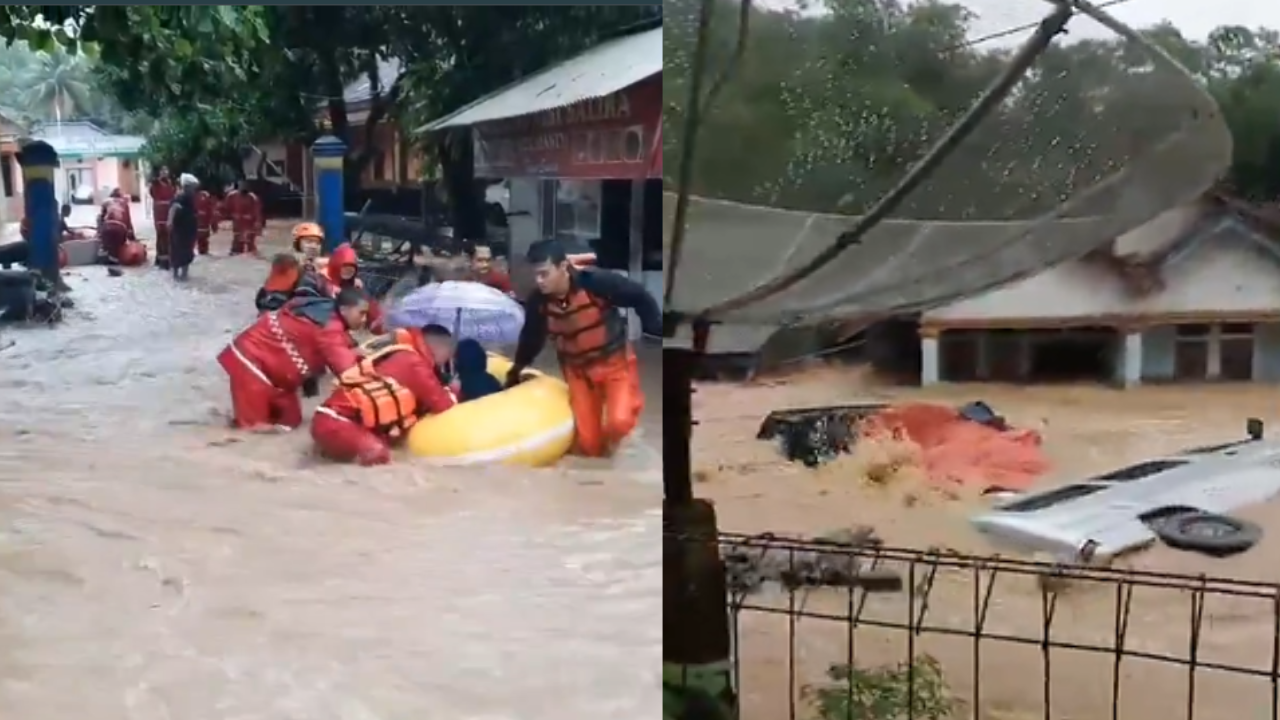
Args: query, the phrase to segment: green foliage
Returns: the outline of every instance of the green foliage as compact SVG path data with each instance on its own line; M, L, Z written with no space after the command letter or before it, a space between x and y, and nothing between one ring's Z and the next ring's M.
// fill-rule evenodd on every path
M825 212L859 213L885 194L1003 70L1024 31L999 42L974 42L970 14L963 6L934 0L909 4L895 0L819 0L820 14L753 9L749 17L748 51L703 120L695 162L694 193L739 201ZM1134 42L1071 38L1056 40L1011 94L958 149L947 170L939 173L898 212L919 219L1009 218L1043 213L1064 197L1094 183L1141 148L1176 131L1191 87L1169 69L1157 69ZM1146 31L1218 99L1238 141L1231 181L1247 196L1275 198L1280 192L1280 79L1275 32L1234 27L1220 28L1204 42L1188 41L1173 26L1159 25ZM666 154L678 157L700 0L670 0L664 29ZM716 0L712 25L708 79L727 65L737 34L738 2ZM665 165L674 174L678 162Z
M958 707L945 682L940 664L932 657L923 654L912 662L890 667L864 669L844 664L832 665L827 672L829 681L805 687L801 693L816 714L814 720L902 720L909 717L919 720L947 720Z
M348 166L356 175L374 155L372 137L380 121L391 116L409 124L425 122L589 45L629 24L661 14L661 7L523 7L519 8L386 6L221 6L205 7L11 6L0 15L0 37L30 42L34 48L98 59L90 74L79 68L83 85L97 85L127 113L157 120L148 146L155 159L186 167L235 165L231 160L245 145L282 138L309 141L320 132L317 120L323 117L332 133L364 151L353 150ZM358 78L367 78L381 97L370 109L363 144L352 136L342 89ZM402 59L405 70L401 78L380 76L379 60Z

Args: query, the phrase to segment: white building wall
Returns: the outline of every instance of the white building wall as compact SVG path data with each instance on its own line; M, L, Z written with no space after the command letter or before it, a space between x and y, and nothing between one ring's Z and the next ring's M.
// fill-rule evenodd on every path
M1085 261L1072 262L998 290L926 313L923 321L943 324L947 321L1018 319L1058 320L1075 317L1083 318L1114 315L1171 315L1211 311L1224 314L1274 312L1280 307L1280 274L1277 270L1277 259L1251 240L1242 237L1223 242L1204 242L1189 256L1174 263L1163 271L1166 290L1143 297L1136 297L1114 271Z

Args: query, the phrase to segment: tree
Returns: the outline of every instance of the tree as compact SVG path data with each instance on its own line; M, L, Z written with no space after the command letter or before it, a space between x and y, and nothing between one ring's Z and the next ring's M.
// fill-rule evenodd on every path
M896 0L822 0L820 14L753 10L749 17L748 51L703 120L695 161L694 193L753 203L825 212L860 213L884 195L965 111L1009 62L1016 33L1001 43L973 37L965 7L943 2L900 3ZM981 122L937 172L898 209L898 215L921 219L1000 219L1040 215L1180 129L1191 107L1195 84L1126 40L1074 40L1069 37L1053 42L1001 104ZM1149 28L1148 36L1191 72L1197 84L1217 99L1237 141L1231 179L1245 196L1274 198L1280 188L1280 124L1275 123L1280 96L1275 32L1234 27L1220 28L1204 42L1189 41L1170 25ZM700 0L673 0L667 4L664 150L674 158L681 147L690 62ZM714 7L709 78L725 65L736 35L738 3L721 0Z
M24 87L22 103L25 107L39 110L56 120L69 119L88 112L94 103L89 67L81 56L69 54L60 47L49 53L40 53L17 81Z

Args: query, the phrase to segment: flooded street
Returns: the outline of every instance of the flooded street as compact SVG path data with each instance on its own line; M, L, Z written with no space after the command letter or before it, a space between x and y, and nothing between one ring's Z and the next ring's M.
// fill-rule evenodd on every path
M643 720L658 716L660 548L659 358L647 362L649 412L639 441L613 464L574 460L550 470L440 469L406 461L375 470L336 466L312 458L305 429L285 436L247 436L226 430L227 384L213 356L254 314L251 295L266 269L261 260L200 258L186 287L149 268L109 279L101 267L68 273L77 307L60 327L0 331L0 343L17 343L0 354L4 443L0 450L0 706L5 717L61 720L421 720L425 718Z
M947 498L925 487L919 472L908 465L875 483L867 482L867 468L882 461L870 447L812 471L783 461L774 444L754 439L761 420L772 409L880 400L933 401L949 405L983 399L1017 426L1041 430L1053 468L1041 485L1052 485L1113 468L1156 454L1243 437L1246 416L1264 418L1271 436L1280 430L1280 389L1259 384L1146 387L1125 391L1086 385L1024 387L988 385L952 385L924 390L888 387L856 368L830 368L750 385L705 384L695 397L695 463L702 471L695 492L716 502L722 531L811 535L868 524L891 546L988 555L1000 551L969 528L967 516L987 505L981 498ZM928 653L940 661L947 684L963 704L954 717L974 717L975 680L982 679L976 716L1001 720L1048 717L1092 719L1113 716L1110 700L1114 654L1054 651L1050 671L1038 644L1044 620L1041 592L1032 578L1009 576L995 582L985 633L1030 638L1029 645L983 640L980 673L976 671L973 639L925 631L908 645L908 633L860 628L856 652L861 667L896 665L914 653ZM1134 594L1125 645L1128 649L1251 669L1257 677L1202 670L1192 691L1186 666L1129 658L1122 663L1121 717L1140 720L1187 717L1188 697L1195 696L1195 719L1231 720L1247 707L1266 717L1276 692L1269 678L1277 617L1274 601L1212 595L1205 600L1203 633L1197 648L1190 645L1191 594L1185 591L1137 589ZM786 617L747 612L742 615L743 720L787 718L789 625ZM1235 513L1260 524L1265 534L1260 545L1237 557L1217 559L1158 546L1115 561L1117 567L1280 583L1280 500ZM1059 596L1053 640L1111 648L1116 627L1116 586L1077 587ZM844 620L801 619L795 627L798 686L818 679L826 667L845 658L848 650ZM976 592L973 573L942 571L928 598L928 624L972 632ZM863 619L905 623L909 605L905 594L871 598ZM808 611L846 617L845 594L819 591L802 600ZM1053 714L1043 715L1046 672L1051 678ZM786 610L785 594L758 601Z

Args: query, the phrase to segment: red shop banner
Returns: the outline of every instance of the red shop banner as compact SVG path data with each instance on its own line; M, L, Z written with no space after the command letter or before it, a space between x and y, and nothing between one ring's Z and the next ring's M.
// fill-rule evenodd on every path
M492 178L515 177L537 177L579 179L640 179L661 177L662 165L661 126L662 86L660 74L607 96L582 101L560 108L510 119L479 124L473 128L476 176Z

